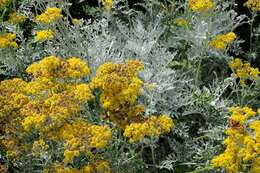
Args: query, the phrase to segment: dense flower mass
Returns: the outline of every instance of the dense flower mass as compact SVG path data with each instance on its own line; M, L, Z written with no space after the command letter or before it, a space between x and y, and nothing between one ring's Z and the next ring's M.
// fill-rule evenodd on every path
M9 16L8 21L13 24L20 24L24 23L25 19L26 19L25 16L17 12L13 12L15 13L11 13Z
M245 6L253 11L260 11L260 1L258 0L249 0L243 4L245 5Z
M192 11L201 12L207 11L212 9L214 8L214 4L213 0L189 0L189 7Z
M94 78L91 83L92 88L97 88L101 89L102 93L100 97L100 101L105 112L104 112L106 116L120 127L124 128L128 124L140 120L142 114L144 110L144 106L142 104L138 104L137 101L138 96L141 94L141 89L143 82L138 76L138 72L142 70L144 67L143 63L139 61L132 60L124 64L116 64L109 62L104 64L99 67Z
M50 40L54 38L54 33L50 30L40 30L42 31L37 31L36 33L35 40L37 41L41 41Z
M236 38L236 34L232 32L230 32L226 34L222 34L218 35L211 41L209 43L210 46L220 50L225 50L227 48L228 44L229 44L235 40Z
M33 75L33 76L37 78L40 76L40 77L53 78L61 78L65 79L66 78L70 78L74 79L86 77L90 72L90 70L86 62L83 61L76 57L72 57L64 61L58 57L54 56L49 56L47 57L46 57L42 60L33 64L26 69L26 72Z
M260 132L260 120L249 121L249 127L252 133L246 129L246 121L252 117L258 115L251 108L245 107L242 108L238 107L234 107L229 110L232 114L229 121L229 127L226 131L227 137L224 142L226 147L225 151L221 154L215 157L212 161L212 165L215 167L220 167L226 169L227 173L232 173L243 172L250 169L250 173L258 173L260 169L259 161L260 149L260 140L259 136Z
M46 11L40 15L36 17L36 21L40 23L47 24L53 23L57 21L63 17L62 13L61 15L62 10L60 8L52 7L48 7Z
M229 63L230 68L232 69L236 77L238 77L240 80L240 84L243 85L244 85L247 79L250 79L255 80L259 79L259 76L260 72L258 68L254 68L249 65L251 64L247 62L243 63L241 59L237 58L235 59Z
M146 121L142 123L132 123L125 128L124 135L125 137L129 138L129 142L132 143L141 140L146 136L158 136L164 133L169 133L174 125L172 120L169 116L165 115L161 115L157 117L156 116L152 116Z
M12 33L2 33L4 34L0 34L0 48L17 48L18 46L18 45L15 40L16 38L16 34Z
M33 64L26 69L28 73L33 75L33 79L29 82L26 82L21 79L15 78L16 79L2 81L0 85L0 121L2 137L0 144L6 150L8 159L18 159L21 154L25 154L32 151L32 156L39 157L48 153L49 146L47 142L56 142L64 144L63 162L65 165L72 161L74 157L78 157L81 153L96 160L96 157L92 156L91 152L92 148L99 149L106 147L111 139L112 135L110 128L105 126L96 125L80 118L81 105L91 99L93 99L92 93L88 85L84 83L80 83L80 78L86 76L90 73L87 64L78 58L74 57L68 59L67 61L54 56L49 56L40 61ZM16 137L20 133L24 138L31 133L38 133L37 137L33 140L29 142L28 140L22 141ZM94 166L92 170L99 169ZM70 71L74 75L70 76ZM32 146L31 150L27 147Z

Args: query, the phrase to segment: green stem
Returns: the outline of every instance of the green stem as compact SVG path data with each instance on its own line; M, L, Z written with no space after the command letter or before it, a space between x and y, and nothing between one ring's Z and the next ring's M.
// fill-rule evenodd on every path
M152 157L153 165L156 165L155 156L154 151L154 147L152 146L150 146L151 150ZM157 172L157 171L156 170L156 172Z
M198 86L199 79L200 77L200 73L202 61L203 57L201 55L198 66L196 70L195 81L195 86Z

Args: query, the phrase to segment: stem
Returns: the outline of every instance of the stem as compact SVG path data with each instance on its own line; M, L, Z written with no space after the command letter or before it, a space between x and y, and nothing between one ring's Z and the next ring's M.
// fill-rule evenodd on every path
M200 78L200 71L203 57L201 55L200 60L198 66L196 70L195 81L195 86L198 86L199 76Z
M152 157L153 165L156 165L155 156L154 151L154 147L152 146L150 146L151 150ZM157 171L156 170L156 172L157 172Z
M196 70L195 79L195 88L197 86L198 88L199 84L200 74L202 62L204 57L205 51L205 46L202 47L204 48L202 48L199 62L198 66Z
M252 14L252 19L250 21L250 54L252 52L253 48L252 44L253 46L253 34L254 36L253 31L253 25L256 14L254 11ZM251 58L250 61L251 63Z

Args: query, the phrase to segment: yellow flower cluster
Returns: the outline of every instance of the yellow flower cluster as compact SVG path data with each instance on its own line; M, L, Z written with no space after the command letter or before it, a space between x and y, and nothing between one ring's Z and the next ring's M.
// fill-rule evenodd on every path
M220 50L223 50L227 48L228 44L229 44L235 40L236 38L236 34L232 32L230 32L226 34L222 34L218 35L211 41L209 43L210 46Z
M108 127L104 127L96 125L92 125L89 129L89 130L91 137L90 147L97 148L104 148L108 143L111 139L112 138L112 134L109 128Z
M179 26L183 27L187 27L188 25L188 21L186 19L182 18L177 18L175 21L175 23Z
M3 33L5 34L0 34L0 48L17 48L18 46L19 45L15 42L16 36L16 34L12 33Z
M50 56L28 67L26 71L34 76L31 82L26 82L21 79L15 79L2 81L0 85L0 131L4 134L1 142L8 154L8 157L16 157L22 152L28 151L23 143L21 144L17 137L17 133L25 134L36 129L39 133L39 138L42 139L60 140L65 141L72 140L68 137L65 138L66 133L62 131L63 136L60 134L62 129L71 121L76 121L79 115L80 107L83 103L93 98L90 90L87 84L79 83L79 79L89 74L89 69L86 63L77 58L71 58L66 61L54 56ZM34 155L44 147L44 140L34 142L32 149ZM96 134L103 133L106 135L104 140L109 140L105 130L109 131L109 128L101 129L97 129ZM84 133L88 134L95 133L95 129L89 130L87 131L77 131L82 137ZM106 142L102 141L103 136L99 136L98 139L102 145L98 147L105 146ZM70 76L69 72L75 72L77 75L80 71L80 75ZM88 146L90 146L92 137L94 139L90 134L89 138ZM81 143L88 139L78 138ZM82 129L82 126L78 126L74 129ZM77 82L68 80L71 79L77 79ZM69 136L73 136L71 131ZM95 141L97 146L98 142Z
M0 126L1 136L0 145L7 153L8 158L10 159L14 159L18 156L24 151L25 147L17 138L17 136L16 131L18 127L17 126L20 122L21 117L16 115L19 115L19 111L22 107L24 105L28 103L29 101L28 97L25 96L26 91L25 86L26 88L26 82L20 79L16 78L13 79L1 81L0 86Z
M73 25L75 25L76 26L80 24L80 19L73 18L72 21Z
M249 0L245 3L244 4L245 6L253 11L260 11L260 1L258 0Z
M191 11L200 12L204 12L212 9L213 7L214 9L214 4L213 0L189 0L189 7Z
M0 172L3 173L7 173L7 168L8 170L7 165L4 165L0 163Z
M226 134L229 136L223 141L226 147L225 151L221 154L215 157L211 162L213 167L220 167L226 169L227 173L232 173L243 172L247 170L251 173L258 173L260 169L259 161L260 161L260 121L257 120L250 122L249 126L253 133L253 135L244 128L246 120L247 120L251 117L256 115L257 113L250 108L246 107L242 108L238 107L233 107L229 110L232 114L230 118L229 127L226 131Z
M254 68L249 65L251 64L247 62L243 63L241 59L237 58L235 59L229 63L229 66L233 71L236 77L240 78L240 84L244 86L247 79L256 80L260 77L259 76L260 73L258 68Z
M10 1L11 0L0 0L0 8L1 8L7 5Z
M24 15L20 14L21 13L13 12L15 13L11 13L9 16L8 21L13 24L19 24L24 23L25 19L26 19Z
M54 37L54 33L50 30L40 30L42 31L37 31L36 33L35 40L39 42L40 42L53 39Z
M143 82L138 76L138 72L144 68L143 62L132 60L124 64L115 64L111 62L106 63L100 66L97 71L96 74L91 83L91 88L99 88L102 92L100 97L100 101L105 112L104 113L109 119L123 129L127 125L140 119L140 115L144 112L144 106L137 103L137 99L140 94Z
M102 4L104 5L107 10L111 10L113 2L112 0L102 0Z
M95 163L89 164L81 168L82 169L72 168L65 167L62 165L56 165L55 164L54 169L49 170L45 170L45 173L53 173L51 172L60 173L111 173L110 168L109 162L105 160L97 160Z
M143 139L146 136L158 136L164 133L169 133L174 125L172 120L169 116L165 115L161 115L157 117L156 116L152 116L146 121L142 123L132 123L126 127L123 135L128 138L130 143L134 143L138 141Z
M61 15L62 10L60 8L52 7L48 7L46 11L40 15L39 14L36 18L36 21L40 23L47 24L53 23L57 21L63 17L62 13Z
M56 134L52 133L50 137L58 141L65 141L65 145L64 158L63 162L66 164L72 161L74 157L75 157L79 156L81 152L82 153L89 156L90 158L92 155L90 150L94 148L98 149L106 147L111 139L112 139L112 134L111 130L107 127L106 126L94 125L80 119L76 119L72 122L64 123L62 127L58 130Z
M76 79L80 78L85 77L90 74L90 70L86 62L83 61L78 58L74 57L69 58L67 61L63 61L63 60L55 56L49 56L38 62L37 62L33 64L26 69L26 72L33 75L36 78L41 77L45 77L50 79L53 78L69 78Z

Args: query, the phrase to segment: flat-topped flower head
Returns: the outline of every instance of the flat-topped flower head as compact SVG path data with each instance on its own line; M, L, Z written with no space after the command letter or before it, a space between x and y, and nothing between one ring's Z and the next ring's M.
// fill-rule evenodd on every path
M126 62L128 63L123 64L108 62L100 66L97 71L95 76L92 80L90 85L92 89L96 88L101 90L100 102L105 111L105 113L109 118L111 120L120 127L124 128L126 125L134 119L138 119L137 115L142 114L143 111L142 106L137 104L137 99L141 92L141 88L144 82L139 78L138 74L144 67L143 62L135 60L130 60Z
M250 63L246 62L242 62L242 60L238 58L236 58L229 63L229 67L233 70L235 77L239 78L240 79L240 83L241 85L245 85L247 79L254 80L260 79L259 78L260 72L258 68L251 67Z
M3 33L5 34L0 34L0 48L17 48L18 46L19 45L15 42L16 36L16 34L12 33Z
M0 8L1 8L7 5L10 1L11 0L0 0Z
M111 10L113 2L112 0L102 0L102 4L104 5L107 10Z
M43 24L50 24L55 22L62 18L64 16L60 13L63 11L59 8L53 7L48 7L46 11L40 15L39 15L36 17L36 21Z
M169 133L173 127L174 125L173 121L169 116L165 115L161 115L157 117L156 116L152 116L144 122L134 123L132 123L125 128L124 133L123 135L128 138L130 143L134 143L143 139L147 136L158 136L165 133Z
M50 30L40 30L42 31L37 31L36 33L35 40L38 42L40 42L53 39L54 37L54 33Z
M244 3L244 7L245 6L251 10L254 11L260 11L260 1L258 0L248 0L248 1Z
M191 11L198 12L205 12L210 10L214 8L214 4L213 0L189 0L189 7Z
M81 59L76 57L72 57L66 60L64 60L58 57L54 56L48 56L41 60L41 61L33 63L33 64L26 69L27 74L31 74L35 77L59 78L63 79L68 78L77 79L85 77L90 73L90 70L86 62L82 61Z
M220 34L216 36L213 40L209 42L209 46L210 46L216 49L220 50L224 50L228 47L228 43L229 44L235 40L237 36L236 35L234 32L230 32L226 34Z
M13 24L20 24L24 23L26 19L25 16L17 12L12 12L14 13L9 14L8 22L12 23Z

